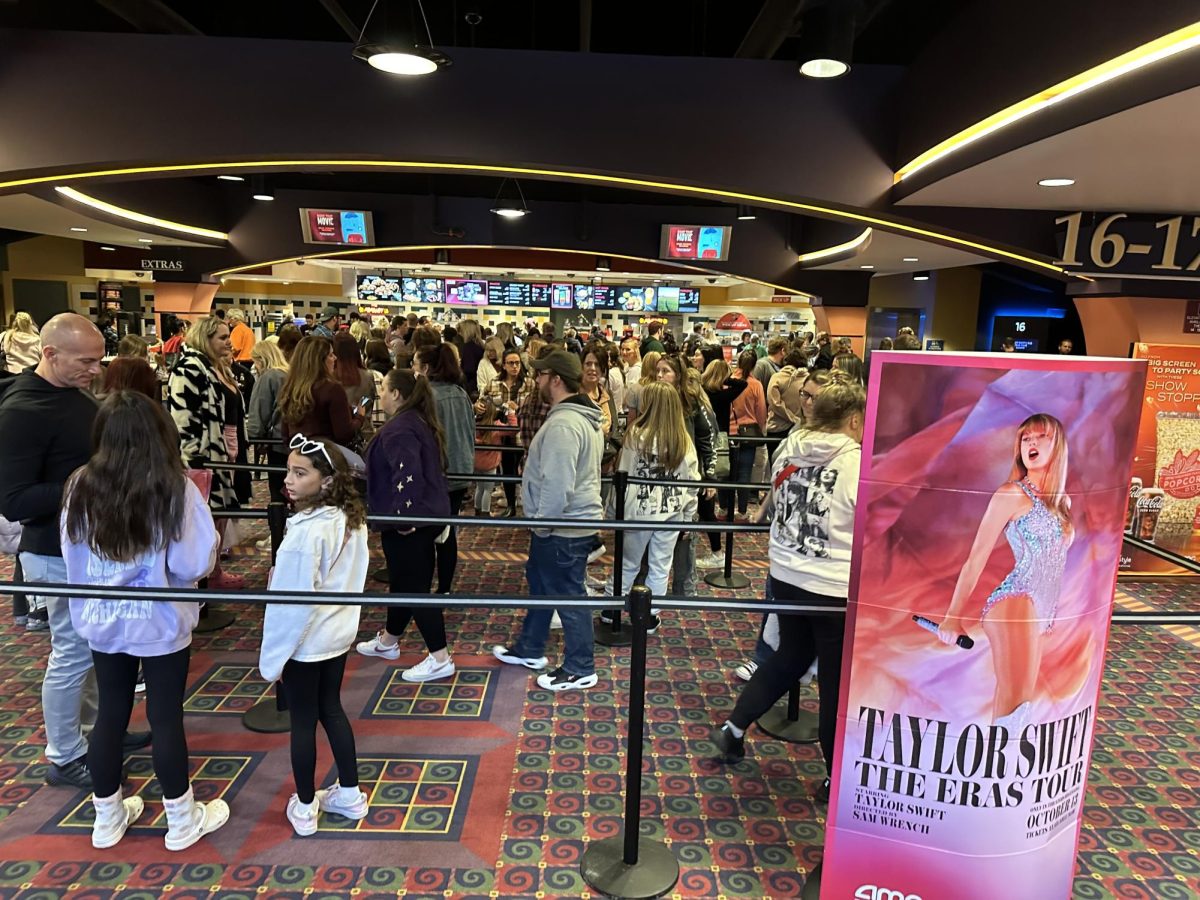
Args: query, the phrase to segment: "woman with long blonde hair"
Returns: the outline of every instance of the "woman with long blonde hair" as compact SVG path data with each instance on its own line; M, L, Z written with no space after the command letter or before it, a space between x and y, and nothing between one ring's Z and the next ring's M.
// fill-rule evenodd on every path
M647 385L658 381L658 364L663 354L658 351L652 351L641 357L639 377L637 381L628 383L625 394L624 403L628 421L632 421L639 412L640 397L643 388Z
M687 426L680 394L671 385L659 382L644 386L640 414L628 429L617 466L634 478L667 481L698 481L700 477L698 456ZM622 587L631 587L645 553L649 562L645 585L656 595L665 595L679 531L626 531ZM698 490L664 485L634 484L626 489L625 515L629 521L693 521L696 512ZM657 627L656 617L650 625Z
M1042 636L1053 627L1067 552L1074 538L1070 498L1065 492L1068 469L1068 443L1064 425L1052 415L1041 413L1026 418L1017 428L1013 448L1013 464L1008 481L993 494L953 592L948 611L937 633L942 643L951 644L975 625L966 618L967 606L1001 532L1013 551L1014 567L984 602L979 619L990 645L996 679L992 721L1018 734L1029 720L1041 662Z
M247 424L247 435L252 440L273 440L281 442L283 436L279 400L281 389L289 368L288 364L277 340L271 338L256 343L251 351L251 358L256 377L250 400ZM283 473L271 472L267 474L271 502L284 502L283 484L284 478ZM275 446L269 446L265 455L269 466L286 467L287 454Z
M244 412L242 396L231 368L232 350L228 325L214 315L197 320L187 331L180 355L168 381L168 410L179 433L181 454L186 468L203 469L212 463L245 462ZM234 510L249 499L249 491L239 492L232 472L211 468L211 485L207 499L212 510ZM212 588L239 589L245 585L241 576L222 572L219 558L207 584ZM217 529L223 534L229 519L218 519Z
M18 374L28 367L39 365L41 358L41 337L37 327L29 313L22 311L14 315L11 327L0 338L0 345L6 361L7 371Z

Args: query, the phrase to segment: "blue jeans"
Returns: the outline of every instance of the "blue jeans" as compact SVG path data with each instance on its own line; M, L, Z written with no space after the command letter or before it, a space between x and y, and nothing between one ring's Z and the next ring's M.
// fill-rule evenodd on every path
M46 597L51 647L43 679L42 704L47 743L46 756L50 762L61 766L86 756L89 748L84 733L91 730L97 717L98 694L91 650L88 643L75 631L70 614L70 600L66 597ZM66 583L68 578L63 558L23 552L19 555L27 582Z
M586 597L585 578L587 557L594 543L594 536L571 538L552 535L540 536L532 534L526 568L530 596L565 595ZM563 627L564 657L561 667L571 674L585 676L594 674L594 640L592 612L585 608L558 608ZM515 655L526 658L542 657L546 646L553 608L528 609L516 644L511 649Z

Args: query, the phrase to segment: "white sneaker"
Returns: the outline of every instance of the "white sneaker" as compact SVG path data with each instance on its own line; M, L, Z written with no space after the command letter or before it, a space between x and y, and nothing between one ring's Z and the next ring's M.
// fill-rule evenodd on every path
M602 597L609 596L611 592L607 584L596 579L589 578L585 580L585 590L588 596L595 597Z
M402 679L408 682L425 682L437 680L452 676L455 672L455 666L452 659L448 658L443 662L439 661L430 653L425 659L415 666L405 670L401 674Z
M591 564L602 558L607 552L607 547L602 544L589 553L587 559L587 564Z
M356 645L357 652L363 655L379 657L391 660L397 660L400 654L398 643L390 645L383 644L381 638L383 632L379 632L372 640L361 642Z
M723 552L714 552L702 557L697 557L696 564L697 569L723 569L725 561L725 557Z
M318 827L318 815L320 808L317 798L311 804L304 804L300 802L297 794L292 794L289 799L286 810L286 815L298 836L308 836L314 834Z
M255 545L256 549L269 551L271 548L271 538L268 537L263 539L256 541Z
M320 811L328 813L335 813L351 820L360 820L366 817L368 810L368 799L366 794L358 788L343 788L336 781L331 787L317 790L315 794L315 801Z
M750 681L757 670L758 666L757 662L751 660L747 660L734 669L735 676L744 681Z
M504 663L515 665L521 665L534 670L544 669L548 664L548 660L546 657L532 658L518 657L510 649L502 645L493 645L493 656Z

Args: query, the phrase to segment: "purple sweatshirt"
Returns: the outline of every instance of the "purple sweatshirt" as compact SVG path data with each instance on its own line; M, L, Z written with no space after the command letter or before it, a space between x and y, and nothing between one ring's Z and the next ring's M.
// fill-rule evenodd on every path
M207 502L191 481L186 479L185 511L179 539L127 562L112 561L95 555L86 543L71 543L65 528L68 497L60 520L61 546L69 583L110 587L148 587L189 588L212 570L220 544ZM124 599L70 598L70 609L73 626L95 651L111 654L122 653L140 657L163 656L179 651L191 644L191 631L198 621L199 603Z
M450 514L448 485L434 434L415 410L407 410L394 416L381 427L367 448L366 459L369 510L371 515L446 516Z

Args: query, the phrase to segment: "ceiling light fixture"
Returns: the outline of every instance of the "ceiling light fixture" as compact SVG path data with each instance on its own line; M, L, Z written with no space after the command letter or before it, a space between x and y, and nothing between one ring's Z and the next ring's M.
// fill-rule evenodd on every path
M153 240L148 238L137 238L138 242L141 243L149 244L153 243Z
M227 240L228 234L221 232L180 223L156 217L115 205L83 193L70 186L55 186L55 192L75 202L104 213L110 216L159 228L210 239Z
M814 8L804 16L801 26L799 40L799 69L802 75L812 78L825 79L838 77L849 71L855 33L854 4L844 3L828 3Z
M449 265L450 261L450 254L448 250L444 248L442 248L435 250L434 259L436 265Z
M927 150L900 168L894 176L894 181L899 182L932 163L990 134L1059 102L1078 95L1152 64L1200 46L1200 21L1139 46L1013 104L953 135Z
M860 269L871 270L875 268L874 265L868 264L864 264L859 266Z
M930 278L930 272L926 270L924 271L920 271L914 272L912 277L914 281L928 281Z
M752 208L746 205L738 205L737 219L740 221L750 221L756 219L756 215Z
M106 251L115 251L116 248L112 246L101 245L99 250Z
M908 263L914 262L918 262L920 258L914 257L904 257L901 261Z
M518 180L514 178L505 178L501 183L493 206L490 211L500 217L513 219L530 214ZM510 182L514 185L513 189L506 189Z
M246 180L243 176L227 174L219 174L216 179L231 182L243 182Z
M79 233L87 232L88 229L85 227L76 226L72 226L69 231L76 232L81 232Z
M1075 184L1075 180L1070 178L1046 178L1038 181L1038 186L1049 187L1065 187Z
M611 272L611 258L602 256L596 258L595 266L595 270L601 272Z
M275 201L274 191L267 186L265 178L260 175L254 175L251 180L252 196L254 200L261 201Z
M863 232L851 240L840 244L800 254L796 260L802 264L810 264L832 257L847 254L863 246L871 237L873 232L872 228L866 228Z
M378 37L367 38L367 32L380 1L375 0L352 51L352 56L378 70L396 75L415 76L431 74L439 68L451 65L452 61L447 55L434 48L432 36L421 0L406 0L407 16L402 12L398 14L400 19L408 18L406 22L397 20L390 10L395 3L386 3L372 33Z

